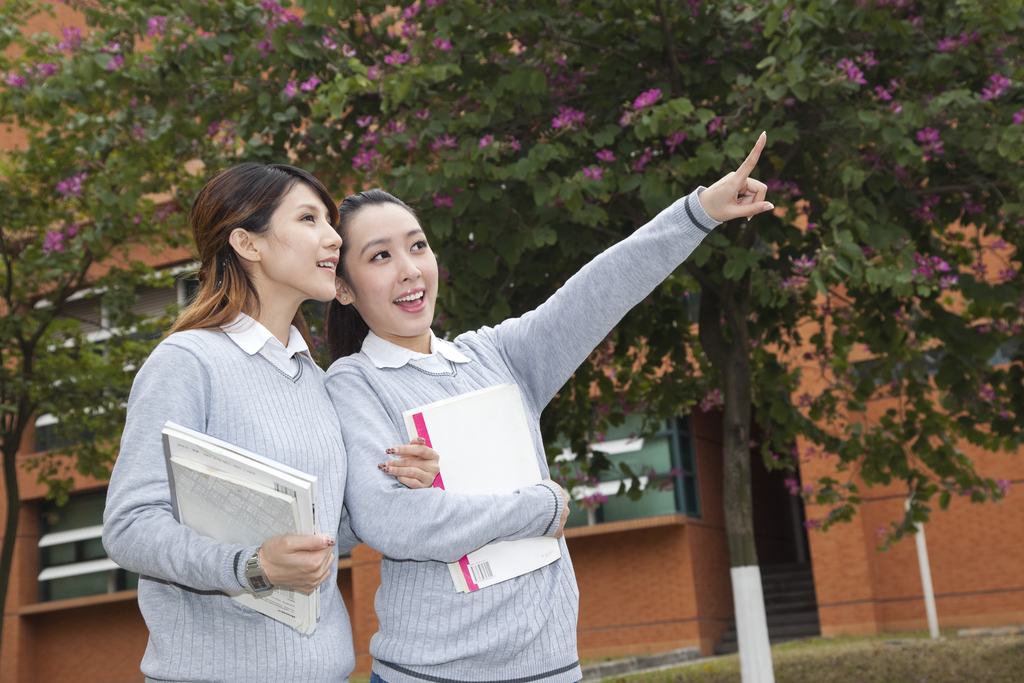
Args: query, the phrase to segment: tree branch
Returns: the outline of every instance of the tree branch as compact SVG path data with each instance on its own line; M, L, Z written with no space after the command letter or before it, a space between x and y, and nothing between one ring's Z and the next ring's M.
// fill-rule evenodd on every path
M674 44L672 38L672 29L665 8L664 0L657 0L658 12L660 16L662 28L663 38L670 68L670 82L673 94L676 98L682 96L683 91L679 65L675 53Z

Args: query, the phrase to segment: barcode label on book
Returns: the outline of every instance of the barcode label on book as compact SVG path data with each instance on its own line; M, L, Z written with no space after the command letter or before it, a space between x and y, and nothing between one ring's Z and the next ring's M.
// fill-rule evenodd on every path
M277 492L282 493L289 496L297 498L297 492L294 490L289 488L278 482L275 482L274 487Z
M489 562L485 562L469 565L469 570L474 582L478 582L489 579L492 577L492 573Z

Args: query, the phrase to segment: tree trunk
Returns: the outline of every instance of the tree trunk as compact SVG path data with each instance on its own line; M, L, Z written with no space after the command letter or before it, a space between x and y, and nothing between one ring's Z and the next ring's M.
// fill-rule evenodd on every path
M2 615L6 612L6 603L16 541L20 509L20 496L17 478L16 455L20 439L9 443L5 442L2 447L3 467L3 474L7 505L6 510L6 517L2 547L0 554L0 648L2 648L4 619Z
M724 380L723 441L723 502L726 534L729 551L736 627L743 683L775 683L769 640L760 571L758 564L753 525L751 477L750 432L752 413L752 379L744 297L737 303L727 289L720 298L716 292L703 289L702 294L699 334L701 343L711 363L722 372ZM722 329L723 321L730 326L731 340L727 343Z

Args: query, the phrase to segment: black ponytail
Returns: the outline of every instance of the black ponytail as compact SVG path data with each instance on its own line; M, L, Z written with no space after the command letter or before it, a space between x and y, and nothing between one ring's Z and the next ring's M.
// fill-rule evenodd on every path
M331 363L339 359L359 352L370 329L354 305L343 305L336 300L332 300L327 307L324 324L327 347ZM391 203L402 207L415 217L415 211L399 199L381 189L373 189L346 197L338 208L339 214L338 231L343 240L338 268L338 274L352 287L345 265L345 257L349 247L348 228L355 215L364 208Z

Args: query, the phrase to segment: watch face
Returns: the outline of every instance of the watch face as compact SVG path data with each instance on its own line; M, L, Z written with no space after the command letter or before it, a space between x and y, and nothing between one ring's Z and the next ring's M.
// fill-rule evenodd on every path
M269 590L271 586L262 575L256 575L247 577L251 587L255 591L262 591Z

